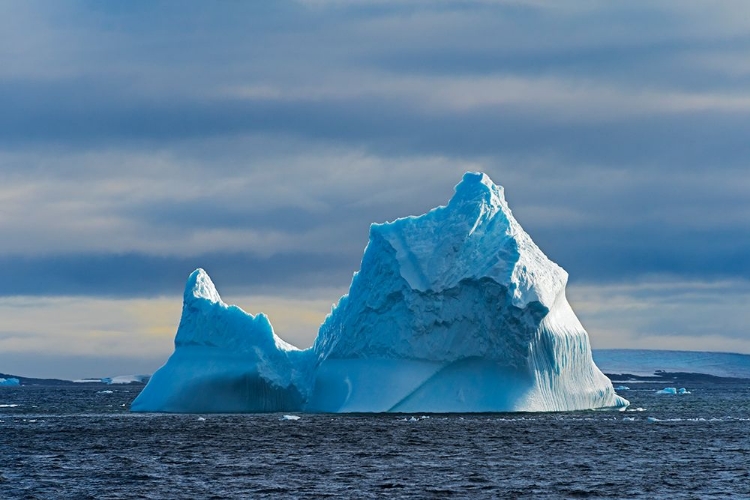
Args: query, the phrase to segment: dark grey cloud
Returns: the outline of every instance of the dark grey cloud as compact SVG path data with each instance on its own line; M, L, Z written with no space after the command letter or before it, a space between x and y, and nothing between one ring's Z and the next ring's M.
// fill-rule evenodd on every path
M0 296L33 295L59 296L134 297L181 294L188 276L196 268L204 268L212 277L220 291L239 293L282 293L287 289L318 287L341 287L349 282L353 273L359 266L359 261L351 255L279 254L266 257L218 252L190 257L160 256L137 254L82 254L33 257L15 256L0 257L0 264L6 268L6 278L0 286Z
M369 223L420 213L447 200L463 169L483 169L506 188L512 207L533 238L578 281L614 281L658 273L707 278L748 275L750 200L746 170L750 154L750 78L748 25L731 9L653 2L614 5L465 2L371 2L352 6L341 2L203 3L136 2L123 5L82 2L49 6L35 2L3 6L4 63L0 69L0 141L0 170L12 180L3 207L0 232L8 243L0 258L14 270L15 293L70 294L160 294L197 266L214 267L231 286L258 283L293 287L296 275L309 284L317 272L346 281L361 256ZM263 268L258 277L246 269Z
M519 104L488 106L469 112L425 111L411 107L406 103L371 98L314 100L238 100L234 99L151 102L118 98L116 91L106 96L67 94L86 94L73 81L62 87L20 83L0 85L0 103L5 111L0 118L0 143L15 149L21 144L47 143L78 144L81 148L103 147L124 142L148 142L154 146L172 142L253 133L276 134L363 148L380 155L439 154L461 158L512 156L524 161L541 156L554 157L563 168L578 163L594 163L606 166L623 166L634 170L659 168L677 174L680 169L723 169L745 165L750 157L750 145L746 139L750 129L750 113L726 111L688 111L663 115L628 117L610 121L589 123L559 121L550 113L529 113Z
M745 0L711 4L695 1L570 2L398 1L284 0L272 2L0 2L0 264L5 274L0 290L4 321L0 369L21 375L76 377L151 372L167 357L179 312L179 297L189 272L204 267L230 303L233 296L261 303L302 345L310 343L320 318L350 281L366 246L369 224L422 213L448 201L464 170L483 170L504 187L515 216L547 255L570 271L569 297L597 347L705 348L749 352L743 311L750 279L750 39L750 18Z

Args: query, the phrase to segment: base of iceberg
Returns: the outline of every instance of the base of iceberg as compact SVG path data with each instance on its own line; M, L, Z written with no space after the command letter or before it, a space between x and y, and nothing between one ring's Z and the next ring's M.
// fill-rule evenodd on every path
M372 226L359 273L355 274L350 289L325 320L312 347L302 351L278 338L264 314L254 316L223 302L207 274L200 269L191 274L185 289L183 311L172 356L153 376L132 405L132 411L191 412L468 412L559 411L628 406L628 402L616 394L611 383L593 363L588 335L565 298L567 273L545 256L512 216L501 189L484 174L466 173L449 204L420 216Z

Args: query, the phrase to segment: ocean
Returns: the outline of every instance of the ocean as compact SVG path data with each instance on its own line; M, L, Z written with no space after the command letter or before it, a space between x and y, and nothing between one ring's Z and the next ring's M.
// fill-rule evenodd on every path
M657 394L665 382L630 382L618 392L632 402L628 411L603 410L540 414L292 414L176 415L129 413L128 406L142 387L93 385L0 387L0 497L6 499L131 499L319 498L324 497L367 498L750 498L750 379L726 382L694 381L685 387L691 394Z

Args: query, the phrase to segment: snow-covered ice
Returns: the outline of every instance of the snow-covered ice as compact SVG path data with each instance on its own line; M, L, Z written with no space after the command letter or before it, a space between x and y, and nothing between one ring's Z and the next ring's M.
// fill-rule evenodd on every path
M263 411L364 412L425 412L550 411L627 406L627 401L615 394L612 384L593 363L588 336L566 299L567 272L548 259L515 220L505 200L503 189L481 173L467 173L447 206L436 208L424 215L371 226L369 242L348 294L342 297L321 326L313 346L303 351L286 343L275 334L265 314L254 316L223 302L207 274L201 269L191 274L185 290L182 316L175 340L175 351L165 365L156 372L132 406L133 411L206 412Z

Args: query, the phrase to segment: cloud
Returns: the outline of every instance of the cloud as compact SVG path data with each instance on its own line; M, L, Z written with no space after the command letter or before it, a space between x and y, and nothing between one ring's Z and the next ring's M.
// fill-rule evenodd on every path
M517 218L547 254L570 271L572 281L628 280L653 273L699 278L743 275L750 271L748 228L750 214L747 179L739 169L652 169L647 166L611 168L593 164L569 164L542 157L531 163L503 155L469 160L445 156L390 156L370 154L356 148L252 136L229 140L192 141L183 148L112 149L82 152L58 149L0 154L0 159L7 168L7 181L0 188L0 231L5 236L0 261L13 274L1 294L164 294L166 283L179 283L196 267L205 267L227 277L227 285L238 286L246 279L248 291L276 283L279 290L322 277L328 283L346 286L362 255L370 224L422 213L451 199L452 189L465 170L484 170L505 187L507 196Z
M573 287L588 287L587 304L602 300L615 318L624 315L609 286L629 286L632 303L641 283L667 279L679 283L736 283L750 274L750 177L746 174L750 148L750 73L745 62L750 46L746 3L660 2L502 2L311 1L264 3L153 3L5 3L0 6L0 237L0 262L7 274L0 301L15 295L136 300L179 292L189 271L204 266L222 288L239 295L298 298L301 290L346 287L361 258L370 223L419 214L447 201L464 170L484 170L502 185L518 220L547 254L570 272ZM663 292L675 302L660 309L669 322L686 327L683 342L702 343L690 325L705 325L688 314L689 298L670 289ZM643 308L644 322L628 324L627 342L640 345L674 337ZM110 311L108 304L88 301L91 316ZM736 337L718 333L727 344L742 347Z
M109 376L136 372L151 373L161 366L170 354L179 319L181 301L179 295L170 294L158 298L8 297L0 299L0 312L4 319L0 332L0 362L5 372L27 376L75 378ZM743 280L711 281L690 281L667 279L653 279L629 284L575 284L568 287L568 298L588 331L594 348L651 348L693 350L718 350L750 353L750 342L745 334L748 317L745 306L750 298L750 283ZM252 315L263 311L268 315L278 336L302 348L310 346L332 304L345 292L345 287L306 287L286 296L260 293L248 295L227 292L221 280L216 280L225 302L237 304Z
M146 299L139 298L43 297L16 296L0 298L0 313L4 319L0 332L0 364L4 373L36 377L61 377L70 379L138 373L152 373L165 362L172 351L174 336L179 322L181 302L180 295L171 295L163 297ZM263 312L269 316L277 334L302 348L310 347L321 323L341 294L341 290L333 288L309 287L297 296L253 295L248 296L224 294L225 302L238 304L251 314Z
M707 281L684 281L664 278L627 284L595 285L573 285L568 288L568 298L590 334L594 348L635 348L689 350L721 350L735 352L750 352L750 342L747 338L747 314L745 305L750 297L750 282L743 280Z

